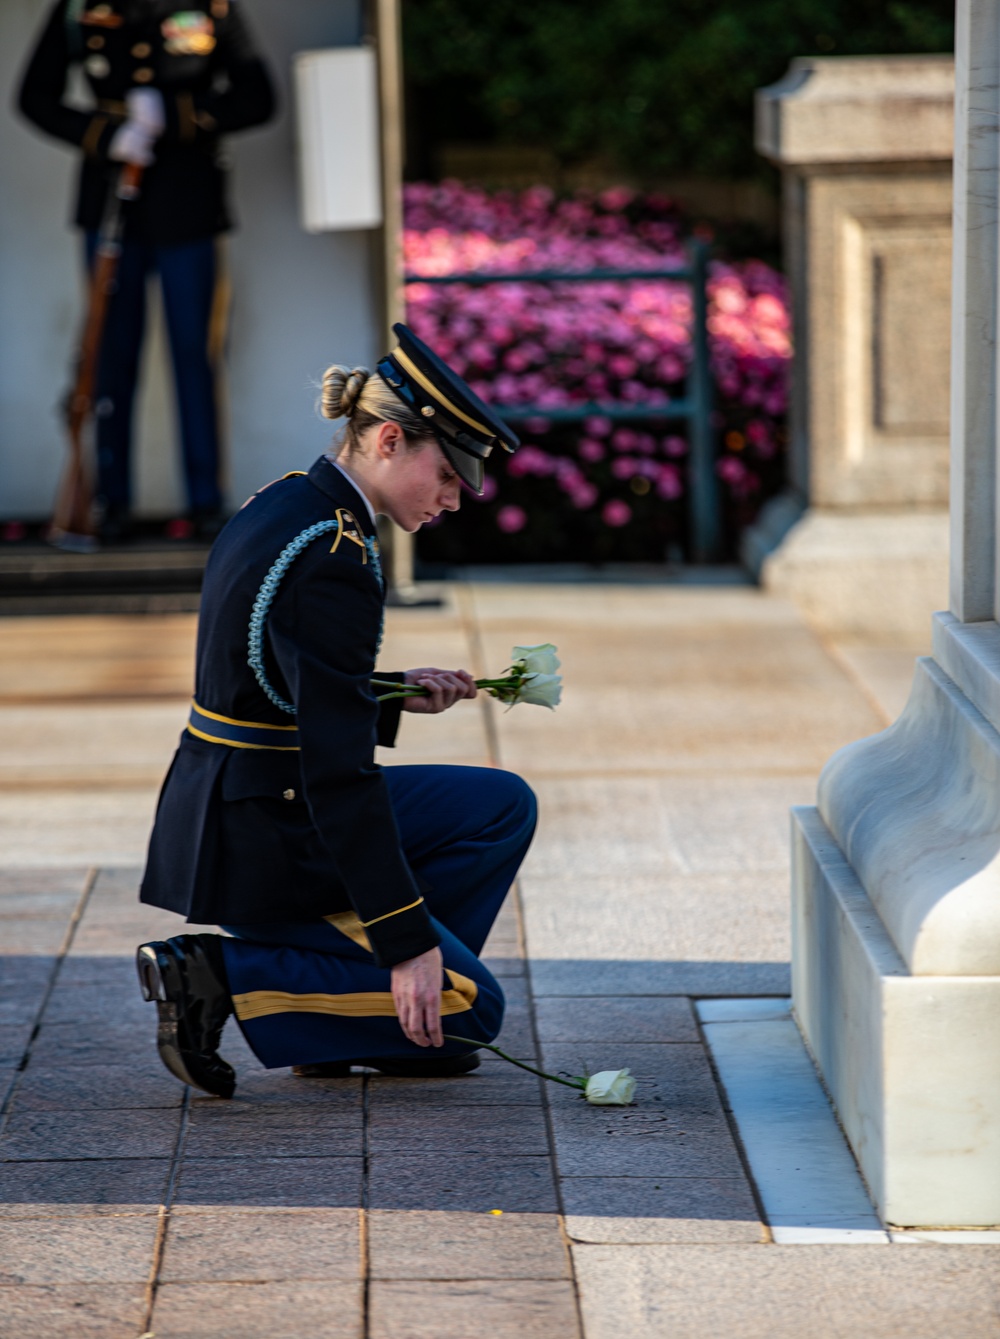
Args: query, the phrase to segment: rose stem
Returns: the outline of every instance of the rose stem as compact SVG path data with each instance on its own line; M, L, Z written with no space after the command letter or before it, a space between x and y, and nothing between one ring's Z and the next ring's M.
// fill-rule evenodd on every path
M508 1055L497 1046L460 1037L450 1034L442 1034L448 1040L453 1040L473 1046L488 1049L507 1061L545 1079L569 1086L579 1091L583 1091L586 1085L579 1081L563 1079L535 1068Z

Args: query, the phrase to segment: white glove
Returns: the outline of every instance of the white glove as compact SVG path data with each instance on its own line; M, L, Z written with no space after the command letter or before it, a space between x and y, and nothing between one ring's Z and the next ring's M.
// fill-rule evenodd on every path
M108 155L110 159L147 168L154 162L153 139L146 130L135 122L128 120L118 128L111 140L108 150Z
M164 132L166 121L163 99L160 91L154 88L133 88L128 91L125 98L128 120L135 123L144 130L151 140L155 140Z

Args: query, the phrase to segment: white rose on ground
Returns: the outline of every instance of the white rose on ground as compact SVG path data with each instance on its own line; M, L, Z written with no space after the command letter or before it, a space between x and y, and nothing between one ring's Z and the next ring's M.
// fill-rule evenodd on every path
M599 1105L628 1105L632 1102L636 1088L636 1080L632 1077L628 1068L618 1070L602 1071L590 1077L586 1082L585 1096L588 1103Z
M511 664L523 664L526 673L553 675L560 667L560 662L556 654L557 649L554 644L547 643L534 646L514 646L511 655Z
M516 702L543 705L553 709L560 703L562 683L561 677L555 674L533 673L525 680L518 693Z

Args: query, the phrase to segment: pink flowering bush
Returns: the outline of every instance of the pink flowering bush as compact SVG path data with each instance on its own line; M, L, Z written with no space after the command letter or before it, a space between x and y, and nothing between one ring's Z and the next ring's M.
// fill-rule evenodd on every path
M514 559L662 559L666 551L682 552L686 542L687 424L656 413L683 395L692 355L692 288L684 281L636 279L580 283L513 281L484 286L407 284L407 320L489 403L539 407L539 417L516 423L524 445L516 455L492 461L488 495L421 539L421 556L430 561L508 561ZM406 186L404 248L406 271L423 275L560 270L680 268L687 262L682 221L666 198L619 189L559 200L546 188L492 194L454 182ZM708 326L719 438L718 471L731 540L780 481L790 353L790 323L784 279L758 260L731 264L715 260L710 266ZM650 417L626 424L601 416L570 424L549 421L543 413L592 402L648 407Z

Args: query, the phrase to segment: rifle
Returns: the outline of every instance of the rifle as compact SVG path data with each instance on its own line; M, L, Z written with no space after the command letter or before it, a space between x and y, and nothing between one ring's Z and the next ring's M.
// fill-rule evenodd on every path
M84 431L93 414L98 367L109 302L115 290L124 223L124 205L138 196L143 170L139 165L126 162L105 207L89 282L88 305L77 353L75 381L63 404L69 440L69 457L59 484L53 515L46 534L48 542L65 551L84 553L96 550L97 542L93 519L93 470L85 452Z

